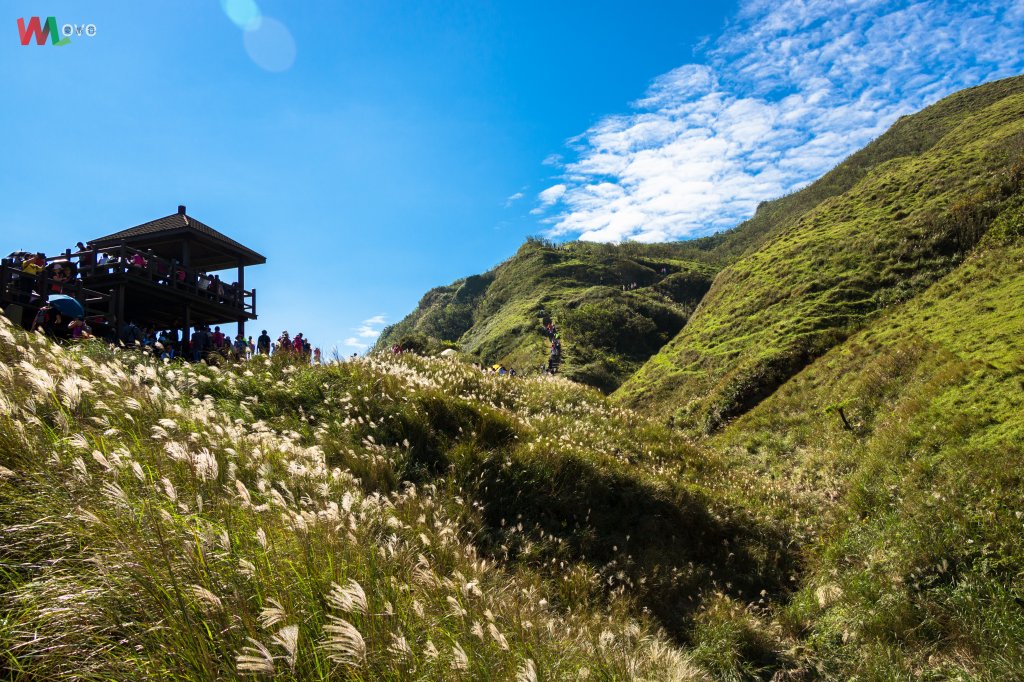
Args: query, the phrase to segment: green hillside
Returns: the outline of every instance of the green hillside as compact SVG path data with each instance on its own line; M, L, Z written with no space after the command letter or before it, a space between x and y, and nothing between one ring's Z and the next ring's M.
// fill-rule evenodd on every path
M413 313L384 331L375 348L387 348L396 342L417 349L440 347L439 342L448 342L486 365L501 363L522 372L536 372L547 361L549 341L540 324L546 316L561 330L566 357L561 371L575 380L610 392L679 331L709 287L720 265L703 242L652 245L571 243L559 246L531 238L512 258L485 274L470 277L427 292Z
M779 221L742 225L733 240L752 245L720 274L683 330L616 393L625 404L674 415L680 423L710 433L751 408L811 362L888 309L910 300L962 263L995 218L1008 207L1020 184L1024 146L1024 78L1014 78L959 93L912 117L905 118L879 140L810 187L764 212L779 211Z
M381 341L434 352L449 342L465 350L454 359L382 352L350 362L314 367L286 355L214 366L159 362L146 353L87 342L64 346L0 323L0 680L46 679L533 680L1024 680L1024 306L1024 78L967 90L909 118L806 190L766 205L735 231L688 243L664 245L547 244L534 239L493 271L433 291ZM568 376L609 389L644 363L611 397L560 376L506 377L479 371L470 359L529 367L547 357L538 323L547 314L564 329Z
M1024 616L1020 577L1024 572L1020 464L1024 441L1024 194L1018 192L968 259L910 303L892 309L803 370L771 396L708 443L715 450L732 452L788 489L821 533L805 550L808 561L803 587L779 616L785 628L805 639L821 658L826 675L843 676L854 670L915 677L915 671L966 668L979 679L1018 679L1022 673Z
M281 679L596 679L709 680L698 653L679 645L692 634L703 604L756 595L785 596L794 562L786 522L749 514L720 459L705 457L680 436L634 413L609 406L599 393L559 378L509 378L486 374L455 360L389 356L323 367L299 366L286 358L215 367L161 363L139 352L115 352L95 342L64 349L39 336L14 330L0 317L0 549L0 676L4 679L230 679L243 675ZM756 640L747 649L751 656L777 661L771 642Z
M567 377L609 391L616 389L623 403L653 410L699 430L712 431L753 406L801 368L889 306L909 299L963 260L1017 184L1015 166L1022 148L1017 121L1024 81L1016 77L958 93L915 115L903 117L886 133L802 191L761 205L754 217L729 231L689 242L651 245L527 242L513 258L491 270L429 291L410 315L383 332L377 350L401 341L417 349L459 348L485 364L499 363L530 371L546 360L547 340L537 324L543 314L553 317L564 333ZM621 291L635 281L638 289Z

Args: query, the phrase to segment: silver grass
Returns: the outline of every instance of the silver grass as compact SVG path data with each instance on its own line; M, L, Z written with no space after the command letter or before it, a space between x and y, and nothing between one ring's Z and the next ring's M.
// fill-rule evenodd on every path
M494 623L488 623L488 632L497 643L502 650L509 651L509 645L506 638L497 628Z
M328 601L336 608L347 613L351 613L355 612L365 614L368 612L368 607L365 592L359 583L352 578L344 588L336 583L332 583L332 589L328 595Z
M392 632L391 636L392 640L388 649L390 653L400 660L410 657L412 655L412 651L405 637Z
M105 470L109 472L113 470L114 468L104 455L99 450L93 450L91 454L93 459L102 466Z
M527 659L519 669L518 668L516 679L517 682L537 682L537 676L536 665L532 659Z
M277 644L283 648L287 653L286 659L290 668L294 670L297 655L299 634L299 627L296 625L290 625L280 629L272 638L273 643Z
M365 660L366 648L365 641L357 629L350 623L340 618L333 616L329 616L329 624L323 628L328 637L323 643L323 647L331 659L337 662L353 665L361 664Z
M281 623L287 620L288 615L281 604L277 601L273 599L268 599L269 606L263 608L259 618L263 627L268 629L276 624Z
M275 673L275 666L273 658L268 649L260 642L250 637L248 640L252 645L243 648L242 653L236 657L236 662L239 672L272 675Z
M211 591L199 585L192 585L190 589L192 593L201 603L205 604L208 610L221 610L223 606L221 599Z
M468 669L469 663L467 654L457 642L452 649L453 656L451 664L452 669L455 670L464 671Z
M177 492L172 482L168 478L164 477L160 479L164 490L167 497L173 502L177 502Z

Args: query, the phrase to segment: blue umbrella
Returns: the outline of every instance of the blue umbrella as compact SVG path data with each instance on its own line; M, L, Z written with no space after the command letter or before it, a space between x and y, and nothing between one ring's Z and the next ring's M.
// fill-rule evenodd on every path
M62 314L71 318L80 318L84 317L85 311L81 303L72 297L65 295L52 295L48 297L48 302Z

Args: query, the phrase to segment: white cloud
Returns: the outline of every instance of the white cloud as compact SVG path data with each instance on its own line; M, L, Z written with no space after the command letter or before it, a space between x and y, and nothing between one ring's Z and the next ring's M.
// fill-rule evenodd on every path
M513 194L507 198L504 204L506 208L510 207L515 202L521 199L525 196L523 192L520 191Z
M376 315L361 322L359 326L354 328L355 336L351 336L345 339L342 344L347 347L361 351L368 349L380 334L386 321L385 315Z
M1024 72L1024 3L1018 0L965 3L941 0L857 0L840 4L832 0L744 0L736 17L704 53L704 63L684 65L656 78L629 114L608 116L568 144L577 153L572 161L544 160L561 166L563 181L539 193L538 215L557 203L564 209L549 219L550 235L605 241L628 239L652 241L696 236L731 227L752 214L758 203L797 190L882 133L897 117L917 110L958 89Z
M538 198L543 206L549 206L555 203L563 196L567 189L566 185L561 183L552 186L539 193Z

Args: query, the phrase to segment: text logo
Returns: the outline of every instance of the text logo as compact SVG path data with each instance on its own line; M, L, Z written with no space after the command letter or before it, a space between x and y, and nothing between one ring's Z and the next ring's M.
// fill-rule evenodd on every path
M23 17L18 19L18 28L21 45L26 46L34 39L37 45L45 45L48 39L54 46L62 46L70 44L72 35L95 37L97 29L95 24L76 24L66 23L58 27L56 18L52 16L43 21L37 16L33 16L26 21Z

